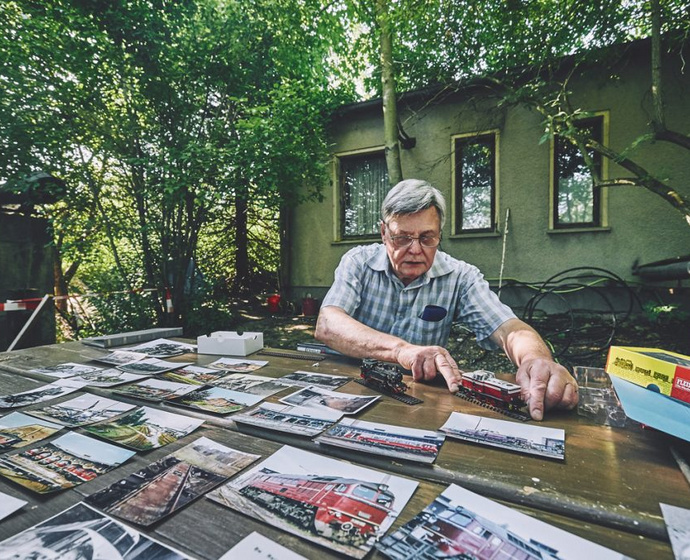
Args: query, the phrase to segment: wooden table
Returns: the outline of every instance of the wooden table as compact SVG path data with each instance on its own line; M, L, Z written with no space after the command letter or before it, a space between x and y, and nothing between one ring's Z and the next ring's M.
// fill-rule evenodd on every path
M177 442L157 450L141 453L116 469L74 489L41 497L0 477L0 491L28 501L28 505L0 523L0 541L43 520L203 435L238 450L267 456L286 444L418 480L421 484L392 527L405 523L430 503L448 484L454 483L633 558L673 559L672 552L659 506L660 502L690 509L690 486L670 451L671 444L682 457L690 458L690 445L654 430L616 429L597 425L573 412L551 412L541 424L566 430L566 460L558 461L447 439L434 465L423 465L319 445L306 438L253 429L238 429L231 416L219 417L173 408L175 412L200 417L206 421L203 427ZM194 557L215 560L245 536L255 530L309 558L336 558L340 555L203 498L144 532ZM437 430L453 411L502 418L497 414L451 395L442 384L414 384L407 393L425 400L423 405L410 406L386 397L356 416L362 420ZM106 352L74 342L0 354L0 394L10 394L36 387L54 379L26 372L36 367L67 362L85 362ZM359 377L357 362L331 358L321 361L255 354L249 358L267 360L270 364L255 373L275 378L299 370ZM189 354L172 359L208 364L219 356ZM370 389L350 382L340 390L360 394L377 394ZM109 396L109 389L87 388L88 392ZM116 400L152 405L117 395ZM383 558L375 551L367 557ZM58 400L69 400L76 395L70 394ZM284 392L267 400L275 402ZM26 411L30 407L8 410Z

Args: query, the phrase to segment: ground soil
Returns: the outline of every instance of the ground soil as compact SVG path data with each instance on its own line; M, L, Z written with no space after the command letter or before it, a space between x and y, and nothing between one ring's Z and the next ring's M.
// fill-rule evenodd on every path
M570 368L574 366L604 367L609 345L653 347L690 355L690 318L683 316L669 316L654 320L642 315L625 318L610 316L594 315L576 318L555 316L542 318L534 327L545 337L558 361ZM316 317L297 314L289 311L270 313L265 304L258 300L252 302L245 300L238 305L237 323L233 326L234 330L263 332L265 347L294 350L298 342L313 340ZM454 326L447 347L462 369L485 369L496 372L514 372L515 368L502 352L489 352L479 347L472 333L459 326Z

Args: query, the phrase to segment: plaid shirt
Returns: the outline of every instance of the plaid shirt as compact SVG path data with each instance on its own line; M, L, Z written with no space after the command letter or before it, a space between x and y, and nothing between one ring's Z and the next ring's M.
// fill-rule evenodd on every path
M465 324L474 332L480 345L488 350L497 348L488 337L505 321L515 317L511 309L500 301L476 267L438 251L430 270L406 286L393 274L384 244L376 244L356 247L345 254L335 272L335 279L321 306L337 306L358 321L376 330L397 336L413 344L445 346L448 340L452 323L459 322ZM427 305L440 306L448 312L441 320L426 320L421 318Z

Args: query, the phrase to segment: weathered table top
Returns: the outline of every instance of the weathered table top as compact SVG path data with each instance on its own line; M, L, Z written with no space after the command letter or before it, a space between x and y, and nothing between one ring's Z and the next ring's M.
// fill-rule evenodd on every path
M53 495L39 496L0 477L0 490L30 503L0 523L0 541L59 512L95 492L202 436L242 451L258 454L265 458L285 444L347 460L417 480L421 484L392 527L405 523L430 503L451 482L634 558L673 559L659 502L690 509L690 486L672 455L671 446L683 457L690 458L690 445L654 430L616 429L597 425L573 412L551 412L542 425L566 430L566 461L543 458L447 439L434 465L419 464L319 445L306 438L256 429L239 429L230 416L219 417L173 408L177 412L205 419L204 426L177 442L154 451L139 453L125 464L91 482ZM144 532L195 557L215 560L254 529L305 556L329 558L339 555L203 498ZM423 405L410 406L384 396L377 403L357 415L357 419L434 430L443 425L452 411L502 418L495 413L454 396L441 384L413 384L407 394L423 399ZM75 342L0 354L0 395L31 389L54 379L27 373L32 368L66 362L83 362L108 352ZM359 377L358 363L334 358L321 361L255 354L249 358L269 361L269 365L253 373L274 378L299 370ZM219 356L189 354L171 360L209 364ZM377 393L356 383L348 383L341 391L369 395ZM149 406L157 406L118 395L116 399ZM88 392L109 395L108 389L87 388ZM275 403L285 392L267 399ZM76 395L70 394L58 400L69 400ZM32 406L12 410L26 411ZM382 557L374 551L372 558Z

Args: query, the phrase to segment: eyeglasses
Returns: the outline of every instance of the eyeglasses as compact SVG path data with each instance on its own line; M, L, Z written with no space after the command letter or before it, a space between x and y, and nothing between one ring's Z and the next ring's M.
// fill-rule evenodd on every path
M426 234L415 237L407 235L396 235L394 236L389 234L389 238L394 246L397 248L405 248L411 246L416 239L422 247L429 248L437 247L440 243L440 235L430 235Z

